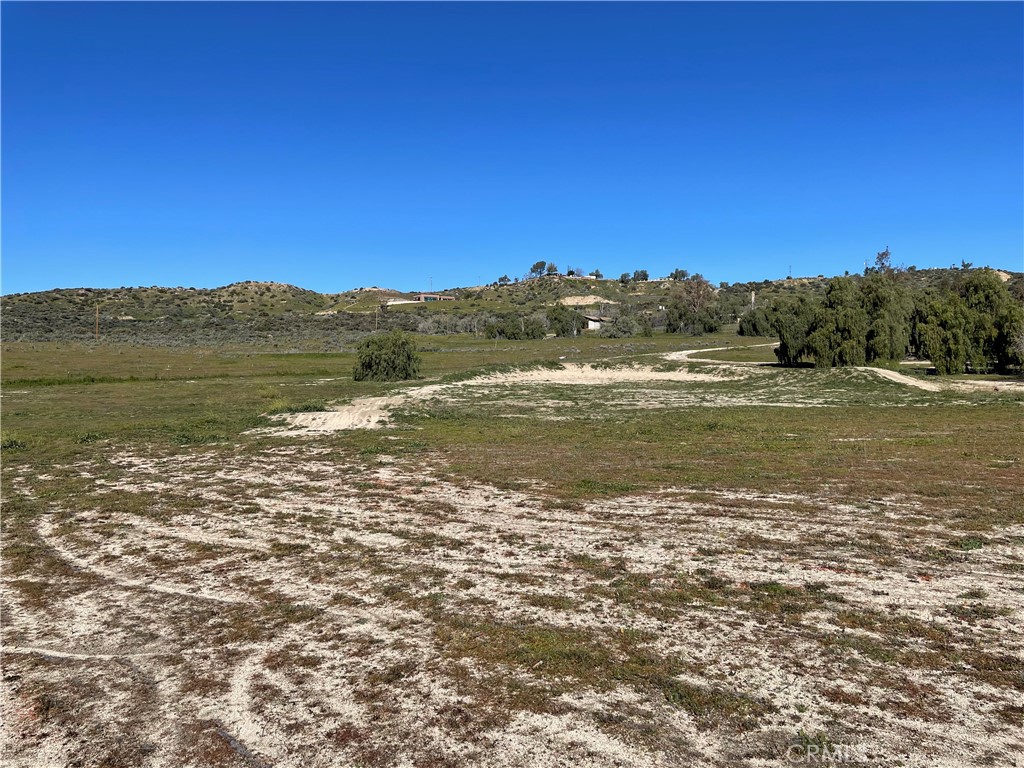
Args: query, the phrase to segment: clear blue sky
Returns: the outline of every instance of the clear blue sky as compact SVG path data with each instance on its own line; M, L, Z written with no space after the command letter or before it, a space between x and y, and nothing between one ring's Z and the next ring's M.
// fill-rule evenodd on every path
M858 271L888 244L896 262L923 267L967 262L1024 270L1024 5L1017 3L690 4L2 3L2 291L8 293L74 286L171 285L210 287L246 279L282 281L325 292L372 284L411 289L467 285L522 274L538 259L615 275L642 267L656 277L680 266L717 282Z

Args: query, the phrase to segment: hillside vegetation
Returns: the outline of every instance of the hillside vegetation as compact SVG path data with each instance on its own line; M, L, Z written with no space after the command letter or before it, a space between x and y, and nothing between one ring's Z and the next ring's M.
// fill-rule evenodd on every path
M541 272L513 281L504 276L490 285L442 290L452 301L409 302L416 295L385 288L360 288L338 293L320 293L281 283L241 282L214 289L151 287L105 289L83 288L16 294L3 297L3 336L5 341L100 341L156 346L229 345L238 344L325 351L352 349L361 337L376 330L397 330L446 335L461 333L502 338L531 338L553 333L573 335L586 326L583 314L607 318L602 335L626 336L665 332L701 335L739 321L752 306L767 312L789 300L816 303L825 297L829 279L823 276L713 286L701 276L676 269L671 278L648 280L643 269L615 280L547 273ZM970 265L962 269L908 270L901 272L901 282L912 292L921 293L957 284ZM1024 305L1024 273L998 273L1016 302ZM588 297L591 302L560 309L565 299ZM766 328L761 331L778 336L778 329ZM850 280L857 283L866 278L855 274Z

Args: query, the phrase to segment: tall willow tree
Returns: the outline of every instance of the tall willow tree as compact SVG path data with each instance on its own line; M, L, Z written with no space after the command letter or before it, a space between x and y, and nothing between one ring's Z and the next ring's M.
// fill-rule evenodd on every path
M924 297L920 303L918 320L915 331L920 347L919 354L930 359L939 374L961 373L965 371L970 349L970 320L968 310L962 298L957 293L943 292Z
M869 317L863 305L863 298L859 289L850 277L837 277L828 282L823 303L815 314L807 339L807 352L814 360L816 367L858 366L866 364L866 352Z
M956 289L929 294L919 300L914 333L920 353L931 360L940 374L995 370L1005 371L1024 362L1013 340L1024 331L1024 308L1011 295L998 275L989 268L972 272L960 281Z
M968 359L976 370L986 370L990 368L1002 371L1013 365L1021 362L1014 352L1013 343L1016 334L1024 323L1024 308L1014 300L1000 277L991 268L971 272L965 280L961 292L970 315L972 344Z
M770 313L772 328L779 337L779 344L774 351L780 363L785 366L796 366L807 354L807 337L814 319L815 305L804 296L800 296L794 299L783 299L774 304Z
M914 310L913 294L906 284L902 273L894 272L878 273L865 277L860 286L865 308L870 319L867 331L865 355L867 363L896 363L903 359L909 352Z

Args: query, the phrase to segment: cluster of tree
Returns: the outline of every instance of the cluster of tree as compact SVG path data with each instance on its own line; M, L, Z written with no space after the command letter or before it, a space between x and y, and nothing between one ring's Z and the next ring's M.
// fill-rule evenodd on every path
M510 316L490 321L484 328L485 337L490 339L521 340L544 338L547 332L544 322L540 318L533 316Z
M611 338L624 338L636 336L649 337L653 335L653 326L649 318L645 315L638 315L629 311L621 312L609 321L603 324L599 333L602 337Z
M930 358L939 373L958 373L966 370L983 371L993 369L1001 372L1024 365L1024 307L1011 296L1003 283L992 270L973 271L955 291L944 291L927 294L916 305L911 338L912 347L920 356Z
M632 282L647 282L649 279L649 274L647 270L639 269L633 272L631 276L627 271L620 275L619 281L623 286L627 286Z
M559 270L557 266L554 262L548 262L541 260L534 263L530 268L527 274L527 278L537 278L545 275L554 275L559 274ZM578 277L589 276L598 279L603 279L603 275L599 269L593 270L587 274L581 267L567 267L565 275L571 277ZM496 281L501 285L508 285L511 281L506 274L504 275Z
M666 307L665 322L666 332L690 335L698 335L719 330L723 323L723 318L717 310L715 290L708 281L700 274L679 278L679 286L674 290L672 298Z
M416 332L425 335L479 334L483 332L487 324L493 321L492 315L484 312L473 313L460 315L445 313L433 313L419 321L416 327Z
M527 274L527 278L535 278L559 273L556 263L540 260L533 264ZM634 283L650 281L649 271L645 269L636 269L633 273L623 272L619 278L619 282L624 286ZM598 279L604 279L603 273L598 269L586 273L580 267L569 267L566 271L566 276L589 276ZM678 281L686 280L690 275L687 270L677 268L667 275L669 280ZM513 281L506 274L496 280L499 285L506 285ZM728 283L722 283L723 288Z
M796 365L807 359L819 367L895 364L909 355L931 360L939 374L1009 370L1024 364L1021 346L1024 335L1024 306L1013 298L1000 277L990 268L963 272L959 280L947 286L913 290L902 271L891 268L886 250L859 281L849 277L835 277L826 284L824 297L817 299L804 295L776 300L767 310L755 309L740 318L739 333L762 336L774 331L780 340L775 354L783 365Z
M543 259L534 263L529 270L528 276L534 278L539 277L545 274L553 275L558 273L558 268L556 264L552 262L545 262Z
M588 324L584 315L578 311L562 305L548 308L546 314L536 313L529 315L513 315L492 319L484 328L485 337L513 340L540 339L549 333L562 337L574 337L586 330ZM599 333L602 337L617 338L636 336L652 336L653 328L650 317L639 312L632 305L622 305L615 313L613 317L604 323Z
M579 312L562 305L557 305L547 311L548 330L561 337L574 337L587 328L587 322L584 316Z
M412 313L388 313L377 317L372 313L340 313L328 316L294 313L288 315L239 317L182 317L170 316L147 320L123 320L101 313L99 327L100 342L161 347L206 347L248 345L287 349L296 348L337 351L351 347L354 342L377 327L382 330L399 329L415 332L420 317ZM93 317L79 313L41 312L34 314L4 312L4 340L32 342L92 342L95 337Z

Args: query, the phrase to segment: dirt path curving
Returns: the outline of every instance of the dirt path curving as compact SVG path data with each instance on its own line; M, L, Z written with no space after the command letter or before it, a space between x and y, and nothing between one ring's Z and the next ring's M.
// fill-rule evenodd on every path
M924 381L920 379L888 369L863 366L857 366L855 370L867 371L880 377L891 381L931 392L938 392L944 388L935 383Z
M352 429L376 429L387 425L391 411L406 404L424 401L443 393L458 391L466 388L550 384L593 386L665 381L688 382L715 382L743 378L746 374L738 371L733 376L719 371L703 373L684 370L659 370L643 366L604 367L582 364L565 364L556 368L537 368L501 373L486 374L459 382L423 386L390 396L357 398L349 403L330 410L281 415L286 425L259 431L270 434L288 435L331 432Z
M736 346L729 346L684 350L664 354L663 357L668 360L682 362L704 362L719 363L731 366L757 366L772 365L774 363L734 361L726 361L702 358L696 355L711 352L766 347L778 347L778 342L760 344Z

